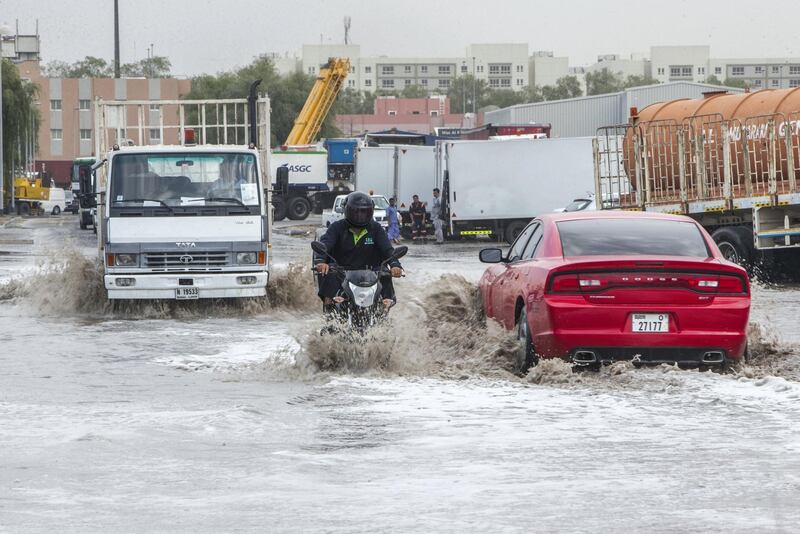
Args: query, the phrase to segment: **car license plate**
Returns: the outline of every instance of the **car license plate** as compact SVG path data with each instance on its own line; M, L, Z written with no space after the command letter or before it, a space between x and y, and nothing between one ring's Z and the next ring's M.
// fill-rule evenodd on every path
M632 332L651 333L658 333L669 332L669 314L633 314L632 319Z
M199 299L199 289L196 287L182 287L176 289L176 299L181 300Z

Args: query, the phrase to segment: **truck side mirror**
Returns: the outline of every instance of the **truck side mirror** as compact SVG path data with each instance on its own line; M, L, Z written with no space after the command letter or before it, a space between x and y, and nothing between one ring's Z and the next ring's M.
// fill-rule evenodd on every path
M289 171L286 166L282 166L277 168L276 175L276 190L280 192L281 195L285 195L288 191L289 179Z
M92 181L93 173L90 167L81 167L79 173L79 204L82 209L90 209L96 207L97 203L96 199L94 195L93 180Z

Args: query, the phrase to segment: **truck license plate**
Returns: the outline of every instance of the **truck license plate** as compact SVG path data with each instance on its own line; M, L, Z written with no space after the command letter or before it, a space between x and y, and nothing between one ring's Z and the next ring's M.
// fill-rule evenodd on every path
M632 332L651 333L658 333L669 332L669 314L633 314L632 319Z
M199 299L199 289L196 287L182 287L176 289L176 299L181 300Z

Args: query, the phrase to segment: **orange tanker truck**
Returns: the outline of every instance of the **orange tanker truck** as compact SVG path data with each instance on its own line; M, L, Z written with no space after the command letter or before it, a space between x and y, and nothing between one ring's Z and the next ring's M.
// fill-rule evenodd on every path
M722 91L706 93L702 99L683 99L653 104L641 110L632 107L629 124L600 128L594 143L596 195L598 206L604 209L619 208L685 214L697 219L712 235L727 258L745 264L753 264L766 256L793 264L800 256L800 88L733 94Z

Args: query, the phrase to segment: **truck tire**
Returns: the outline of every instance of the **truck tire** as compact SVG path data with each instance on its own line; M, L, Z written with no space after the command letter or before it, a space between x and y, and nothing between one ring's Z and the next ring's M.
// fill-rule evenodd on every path
M506 227L504 233L504 238L508 244L512 244L519 234L523 231L527 224L522 221L511 221Z
M283 221L286 217L286 203L282 201L275 201L273 204L273 221Z
M311 211L311 205L308 199L303 197L292 197L289 201L287 208L287 215L290 220L305 220L309 215Z
M725 259L746 267L752 266L756 258L756 253L753 238L752 230L743 226L732 226L730 227L722 227L713 232L712 237L719 249Z
M26 202L24 202L19 204L19 214L22 216L29 216L31 213L31 205Z
M61 210L59 206L54 206L52 210L51 215L57 216L61 214Z

